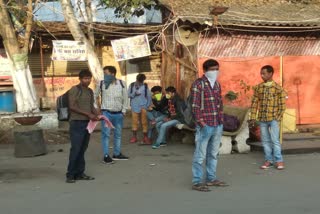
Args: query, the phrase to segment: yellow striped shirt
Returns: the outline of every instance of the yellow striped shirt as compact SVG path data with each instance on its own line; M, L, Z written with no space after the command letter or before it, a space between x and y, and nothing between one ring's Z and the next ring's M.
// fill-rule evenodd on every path
M250 119L255 119L259 121L265 122L269 121L276 120L280 121L281 120L286 108L285 101L286 97L286 93L280 85L273 81L272 82L271 86L267 86L263 83L258 84L254 89L254 93L251 105L251 112Z

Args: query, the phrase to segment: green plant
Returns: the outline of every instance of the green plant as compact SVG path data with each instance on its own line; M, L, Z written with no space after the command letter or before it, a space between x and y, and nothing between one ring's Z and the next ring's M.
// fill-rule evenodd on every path
M232 91L228 91L225 95L225 99L231 102L237 99L239 95L240 94Z

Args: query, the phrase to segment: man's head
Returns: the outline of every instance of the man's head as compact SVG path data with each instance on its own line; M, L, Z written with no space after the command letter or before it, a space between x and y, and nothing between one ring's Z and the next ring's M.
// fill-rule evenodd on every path
M168 99L172 99L176 93L176 89L172 86L170 86L165 89L166 94L166 98Z
M90 85L92 78L92 73L87 69L83 69L85 70L81 70L79 73L79 79L82 86L87 87Z
M158 94L162 92L162 87L160 86L154 86L151 88L151 92L154 94Z
M105 66L103 69L104 73L108 75L111 75L116 76L116 68L113 66Z
M140 83L143 83L145 81L146 77L144 74L139 74L136 76L136 80Z
M152 94L152 98L158 100L156 101L160 101L162 97L162 87L160 86L153 86L151 89Z
M203 64L203 68L204 72L210 71L219 70L219 64L216 60L212 59L210 59L206 60Z
M266 65L262 67L260 72L261 78L262 78L264 82L268 82L268 81L272 80L273 75L274 73L274 69L273 67L269 65Z

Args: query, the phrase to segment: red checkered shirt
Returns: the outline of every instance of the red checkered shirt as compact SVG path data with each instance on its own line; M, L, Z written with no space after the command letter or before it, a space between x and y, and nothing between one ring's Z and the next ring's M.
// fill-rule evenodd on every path
M203 77L196 80L192 85L191 91L192 99L192 112L197 124L201 127L205 125L213 126L217 126L223 123L223 106L221 94L221 89L220 84L216 81L214 86L212 89L210 83L204 74ZM203 104L204 109L201 109L202 95L203 92L204 97ZM201 83L202 80L204 84Z

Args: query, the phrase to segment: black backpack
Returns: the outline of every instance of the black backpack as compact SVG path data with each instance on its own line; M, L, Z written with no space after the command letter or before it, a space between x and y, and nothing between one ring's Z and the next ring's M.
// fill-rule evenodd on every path
M58 116L58 120L61 121L68 121L70 116L69 107L69 91L72 89L69 89L69 90L60 96L57 97L56 102L56 108ZM80 97L82 92L82 89L80 85L75 86L78 88L79 92L78 97Z
M192 112L192 98L193 100L191 93L187 98L185 104L186 102L186 106L184 110L183 108L182 111L181 111L183 115L186 126L187 125L191 128L195 128L196 123ZM204 91L202 90L201 92L201 110L205 109L204 108ZM204 86L204 82L202 80L201 83L202 88L203 90Z

